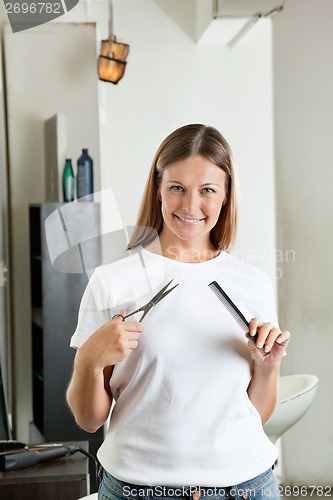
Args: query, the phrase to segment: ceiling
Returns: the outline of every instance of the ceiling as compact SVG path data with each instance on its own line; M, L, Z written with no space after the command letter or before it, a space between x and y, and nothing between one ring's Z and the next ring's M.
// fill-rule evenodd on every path
M176 22L180 28L186 32L195 42L198 46L226 46L232 48L241 41L242 44L248 42L250 38L247 34L248 30L253 33L255 29L255 25L259 26L265 23L269 23L274 13L279 13L288 0L189 0L182 2L175 0L153 0L162 11ZM196 22L191 24L186 6L192 9L191 13ZM185 8L179 7L180 2Z
M243 43L250 39L246 36L248 32L253 30L255 25L265 22L272 17L273 14L280 12L287 0L211 0L213 9L213 18L197 40L197 44L202 46L217 45L227 46L232 48L241 41Z
M216 2L215 6L216 12L217 17L250 17L254 16L259 13L264 15L285 3L285 0L215 0Z

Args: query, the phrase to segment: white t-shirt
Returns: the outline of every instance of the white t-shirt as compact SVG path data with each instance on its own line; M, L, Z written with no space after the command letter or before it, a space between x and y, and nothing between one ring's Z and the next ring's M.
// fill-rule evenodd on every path
M171 279L180 285L152 309L143 321L144 330L140 335L138 346L128 358L115 365L110 383L115 402L105 440L98 452L98 457L103 467L116 478L131 483L143 485L187 486L222 486L235 485L254 477L268 469L277 458L277 450L264 433L259 414L248 397L247 390L251 375L251 360L244 333L235 320L207 285L216 279L249 321L253 316L277 325L271 280L266 273L224 252L214 259L200 263L185 263L166 258L139 247L139 251L119 261L97 268L91 278L82 300L77 328L71 340L71 347L80 347L90 335L122 309L130 312L143 305ZM138 321L141 313L132 317Z

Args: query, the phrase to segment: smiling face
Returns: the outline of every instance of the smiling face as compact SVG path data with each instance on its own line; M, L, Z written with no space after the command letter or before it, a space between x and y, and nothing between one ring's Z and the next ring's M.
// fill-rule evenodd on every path
M161 203L161 210L164 222L162 231L160 235L160 239L164 246L174 246L195 248L199 250L208 250L212 248L210 240L210 231L217 223L222 206L226 198L226 175L224 171L209 160L202 156L197 155L172 164L164 170L159 192Z

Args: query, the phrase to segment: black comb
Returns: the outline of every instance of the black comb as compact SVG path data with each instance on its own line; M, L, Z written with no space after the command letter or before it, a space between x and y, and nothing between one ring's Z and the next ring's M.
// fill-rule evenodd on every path
M224 305L226 308L246 334L246 337L251 340L255 344L258 337L257 333L252 337L249 333L249 323L241 312L230 298L215 280L208 285L213 292ZM258 349L265 358L270 352L265 352L263 348Z

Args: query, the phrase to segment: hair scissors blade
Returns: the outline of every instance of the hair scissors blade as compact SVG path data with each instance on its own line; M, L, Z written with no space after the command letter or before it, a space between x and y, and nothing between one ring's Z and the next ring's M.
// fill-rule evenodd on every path
M151 309L153 307L164 298L173 290L180 284L178 284L174 285L171 289L167 290L167 289L171 283L172 283L173 279L165 285L150 301L143 306L130 313L125 316L123 316L120 314L116 314L112 319L116 317L120 317L121 316L124 320L129 317L139 312L143 311L143 314L140 319L139 322L141 322Z
M167 289L172 282L174 280L172 279L144 306L143 307L143 314L139 321L141 322L145 316L146 316L152 307L153 307L164 298L173 290L180 284L178 284L174 285L171 289L167 290Z
M167 289L172 282L174 280L172 279L155 295L147 305L148 307L148 304L153 303L153 305L155 305L167 295L175 288L180 284L178 284L174 285L171 289L167 290Z

